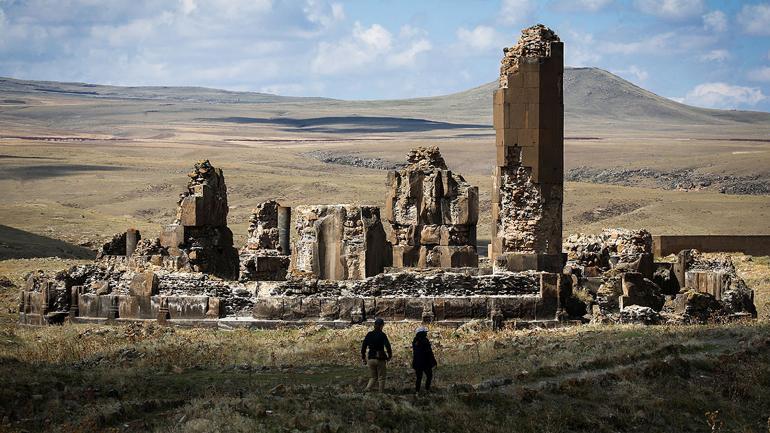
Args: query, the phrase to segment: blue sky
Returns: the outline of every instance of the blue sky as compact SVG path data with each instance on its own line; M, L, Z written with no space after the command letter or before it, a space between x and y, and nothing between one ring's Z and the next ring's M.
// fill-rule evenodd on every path
M566 65L600 67L663 96L699 106L770 111L770 1L646 0L506 0L426 1L262 0L0 0L0 75L19 78L124 85L191 85L292 95L323 96L350 99L378 99L438 95L464 90L496 79L503 46L514 44L523 27L540 22L554 29L565 43Z

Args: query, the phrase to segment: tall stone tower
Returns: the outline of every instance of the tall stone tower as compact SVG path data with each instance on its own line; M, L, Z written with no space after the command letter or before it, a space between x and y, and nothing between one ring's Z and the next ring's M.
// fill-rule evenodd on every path
M555 33L543 25L539 24L522 31L522 35L515 46L504 49L499 86L494 93L493 120L496 136L497 161L494 176L493 199L493 234L490 255L496 270L522 271L533 270L559 272L563 266L562 239L563 169L564 162L563 145L563 44Z

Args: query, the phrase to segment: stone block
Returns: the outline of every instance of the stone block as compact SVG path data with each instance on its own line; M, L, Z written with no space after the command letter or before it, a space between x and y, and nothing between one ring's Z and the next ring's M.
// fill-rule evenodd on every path
M392 247L393 255L393 267L410 267L417 266L419 259L419 247L407 245L395 245Z
M372 297L373 298L362 298L362 303L361 303L363 310L363 316L364 320L372 320L376 318L375 311L376 313L376 299Z
M171 319L186 319L190 320L199 319L205 319L208 306L208 296L181 296L171 296L165 297L168 307L169 315Z
M153 312L150 297L143 297L127 295L120 295L118 298L118 313L120 318L141 319L152 319L157 315L157 311Z
M483 319L488 317L490 312L489 306L489 302L487 297L474 297L470 298L471 310L471 317L477 319Z
M345 297L340 297L337 301L340 320L349 321L353 320L356 316L359 319L363 317L363 301L361 298Z
M224 316L224 312L221 303L220 298L216 297L208 297L208 302L205 316L208 319L216 319L220 318Z
M473 306L470 298L464 297L444 298L444 320L455 320L473 318Z
M180 224L170 224L163 227L160 237L160 242L162 246L167 248L178 249L184 244L185 240L185 233L184 226Z
M302 315L305 319L311 318L315 319L320 318L321 314L321 300L318 298L304 298L301 305Z
M129 294L133 296L144 297L150 297L158 294L159 280L158 276L154 272L148 271L135 274L129 286Z
M446 304L445 302L445 298L433 298L433 306L434 320L439 321L445 320L445 308Z
M304 316L302 309L303 302L301 297L294 298L286 297L284 300L284 306L282 318L284 320L298 320L303 318Z
M278 298L270 297L268 298L257 298L254 303L253 313L253 317L257 319L270 320L280 320L283 316L284 307L283 306L283 298Z
M386 320L403 320L405 316L405 302L404 298L377 298L375 301L375 306L374 317L378 318L382 318Z
M335 298L321 298L320 301L320 311L319 315L321 319L326 320L337 320L340 316L340 306L338 300Z
M565 260L562 254L554 254L550 255L546 254L526 253L512 253L506 252L499 255L500 259L496 261L495 266L504 266L504 270L516 272L531 270L550 272L561 272L564 266Z
M444 227L440 225L423 225L420 234L420 243L427 245L437 245L441 243L441 235L442 237L441 229Z
M78 298L78 308L79 316L84 317L100 317L99 314L100 310L99 305L99 296L92 294L87 294L81 294ZM30 305L29 300L27 305ZM31 310L26 312L32 312Z
M433 313L433 305L432 300L428 299L416 298L407 298L405 301L404 311L404 315L405 319L412 320L423 320L423 316L425 312Z
M493 107L493 123L494 129L502 129L506 128L505 123L506 125L505 119L506 113L505 104L496 105L496 103Z

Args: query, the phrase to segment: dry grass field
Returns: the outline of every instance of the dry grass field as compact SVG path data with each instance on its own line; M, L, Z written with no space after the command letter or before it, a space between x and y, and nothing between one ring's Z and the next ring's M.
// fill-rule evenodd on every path
M491 84L450 96L398 101L342 101L180 88L121 88L1 80L0 90L0 186L5 204L0 210L0 258L58 255L83 255L77 245L91 246L130 225L156 233L158 224L171 220L176 198L186 182L185 174L194 161L205 157L225 171L232 208L230 222L237 239L243 238L250 209L261 200L274 197L289 205L350 202L383 205L385 171L324 163L305 154L320 150L400 162L414 146L439 145L450 167L480 187L482 214L479 230L481 247L488 241L491 176L494 160L494 131L490 128ZM706 110L685 106L649 93L601 70L569 69L565 77L566 133L566 169L585 167L608 169L651 168L662 171L680 170L770 180L770 114ZM607 226L644 227L655 233L770 233L770 195L723 195L713 188L685 191L664 189L644 182L625 186L568 181L565 201L565 233L599 230Z

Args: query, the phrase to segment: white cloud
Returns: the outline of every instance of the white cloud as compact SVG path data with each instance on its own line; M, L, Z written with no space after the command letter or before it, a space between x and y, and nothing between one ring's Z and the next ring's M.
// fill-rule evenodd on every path
M720 82L714 82L710 83L704 83L697 86L685 95L683 102L687 104L711 108L735 108L743 106L754 106L758 103L766 99L766 97L759 88L739 86Z
M415 28L402 28L397 39L392 33L378 23L366 28L356 21L351 35L336 42L323 42L319 43L316 55L311 63L311 69L316 73L330 75L348 73L364 73L372 66L406 67L414 65L421 54L432 49L432 45L427 38L419 36L426 32Z
M530 0L502 0L501 6L498 15L500 22L504 24L513 26L526 24L527 21L536 10L536 5Z
M770 35L770 4L764 3L751 5L744 5L737 16L737 20L742 27L744 32L757 35Z
M388 61L389 65L399 67L413 66L415 63L419 54L426 52L432 49L432 45L428 39L420 39L411 43L409 47L402 51L393 54L388 57Z
M635 0L634 4L640 11L663 19L676 20L680 20L692 17L701 14L704 8L704 4L703 0Z
M728 22L726 14L720 10L716 10L708 13L702 16L704 29L708 31L722 32L726 31L728 26Z
M574 31L569 31L562 38L567 46L570 47L565 53L565 64L574 67L597 66L602 57L600 53L596 48L596 43L592 34L588 33L582 33Z
M631 65L627 68L618 70L611 71L616 74L628 79L633 82L640 83L646 81L649 77L649 73L645 70L635 65Z
M195 0L180 0L180 4L181 10L184 15L188 15L192 13L197 9L197 5Z
M715 62L723 62L730 58L730 53L725 49L715 49L699 56L699 60L706 62L712 61Z
M485 50L501 46L500 38L492 27L480 25L470 30L463 27L459 28L456 33L461 46L468 47L477 50Z
M303 10L308 20L311 22L319 24L324 27L328 27L345 19L345 14L343 5L339 3L332 3L330 4L322 0L306 0Z
M766 82L770 82L770 67L765 66L755 69L750 70L747 75L749 79L753 81Z

